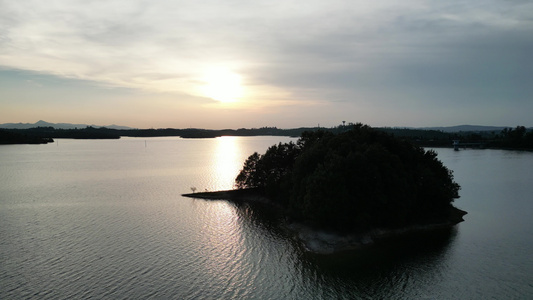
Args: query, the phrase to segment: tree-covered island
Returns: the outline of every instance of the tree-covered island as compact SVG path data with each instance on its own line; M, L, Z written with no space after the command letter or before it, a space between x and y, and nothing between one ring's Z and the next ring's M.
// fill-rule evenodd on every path
M246 161L236 180L237 189L255 188L273 201L283 205L291 217L317 226L346 231L357 231L380 227L392 228L431 222L443 222L449 219L453 200L458 198L459 185L453 181L453 173L439 161L436 153L395 138L383 132L375 130L365 125L357 124L351 129L338 134L323 131L307 132L295 143L280 144L272 146L263 154L254 153Z
M357 124L337 134L326 131L311 131L303 133L296 143L282 143L272 146L263 154L254 153L248 157L236 179L236 189L234 195L238 196L249 191L261 195L280 207L291 223L304 224L308 227L343 234L364 234L376 229L394 230L432 225L453 225L461 221L465 213L452 206L452 202L457 198L460 187L453 179L452 172L437 159L437 154L431 150L425 150L407 141L396 138L391 135L362 124ZM221 198L232 198L232 192L224 194ZM201 192L189 195L202 198ZM204 195L206 199L214 195Z

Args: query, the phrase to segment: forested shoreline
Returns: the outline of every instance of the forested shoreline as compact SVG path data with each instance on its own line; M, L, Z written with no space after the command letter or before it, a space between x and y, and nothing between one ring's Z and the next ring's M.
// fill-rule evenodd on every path
M4 144L17 143L44 143L51 142L55 138L92 139L117 139L121 137L150 137L173 136L184 138L213 138L223 136L283 136L300 137L303 132L320 130L337 134L346 130L354 124L349 124L329 128L317 127L307 127L288 129L281 129L274 127L227 129L216 130L192 128L182 129L165 128L161 129L114 129L88 126L84 128L66 129L57 129L53 127L37 127L26 129L0 129L0 143ZM455 140L470 147L487 148L533 150L533 130L527 129L523 126L517 126L513 128L505 128L500 131L472 131L446 132L439 130L382 127L375 129L424 147L452 147Z

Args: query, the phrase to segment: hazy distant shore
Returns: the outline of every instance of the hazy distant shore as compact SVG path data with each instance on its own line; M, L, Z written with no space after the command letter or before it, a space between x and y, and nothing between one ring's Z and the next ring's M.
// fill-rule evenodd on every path
M224 136L279 136L300 137L303 132L321 130L336 133L345 131L348 126L341 125L333 128L311 127L305 127L289 129L282 129L274 127L227 129L216 130L192 128L182 129L167 128L163 129L119 129L88 126L84 128L64 129L58 129L50 126L21 129L11 128L0 128L0 144L23 143L45 143L57 138L88 139L118 139L122 137L154 137L173 136L183 138L214 138ZM420 129L383 127L375 129L392 135L401 139L409 141L416 145L424 147L453 147L454 141L459 141L461 148L499 149L520 150L533 150L533 130L520 126L513 128L505 128L501 131L495 130L487 130L498 127L488 127L484 131L482 126L475 127L471 126L460 126L452 130L466 129L472 131L448 131L425 128ZM18 138L11 138L14 134Z

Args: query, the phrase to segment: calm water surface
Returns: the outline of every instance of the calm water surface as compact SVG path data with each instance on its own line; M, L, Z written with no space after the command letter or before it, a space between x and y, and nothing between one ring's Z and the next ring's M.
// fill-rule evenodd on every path
M495 150L468 150L455 152L450 149L437 149L440 159L454 172L456 180L462 187L456 206L469 212L464 221L452 230L410 237L405 240L379 244L369 249L332 256L318 256L307 253L286 233L275 226L275 215L266 211L261 213L246 205L239 206L223 201L205 201L180 197L195 187L200 191L232 188L233 181L247 156L256 151L263 153L269 145L292 140L284 137L224 137L215 139L143 138L123 138L119 140L59 140L55 144L0 146L0 299L48 299L93 298L132 299L138 298L207 299L496 299L529 299L533 294L533 198L533 153Z

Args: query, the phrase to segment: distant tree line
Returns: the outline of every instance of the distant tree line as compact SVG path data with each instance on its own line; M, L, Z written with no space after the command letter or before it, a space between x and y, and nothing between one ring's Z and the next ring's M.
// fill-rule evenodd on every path
M114 139L122 137L120 136L140 137L178 136L184 138L213 138L223 136L256 136L260 135L279 136L291 136L298 137L303 132L307 130L314 130L307 128L285 129L279 129L275 127L268 127L247 129L243 128L239 129L228 129L216 130L189 128L190 129L175 129L171 128L157 129L111 129L103 127L96 128L96 127L89 126L85 128L67 129L56 129L52 127L38 127L27 129L3 129L4 131L42 138L64 138L87 139Z
M10 130L4 130L0 129L0 144L43 144L53 142L53 138L45 138L25 133L9 131Z
M434 130L410 129L378 128L381 130L400 138L405 139L424 147L451 147L454 140L458 140L462 143L477 143L483 148L510 149L533 150L533 130L522 126L517 126L514 128L505 128L499 132L493 131L475 131L453 132L453 133Z
M306 127L290 129L281 129L274 127L227 129L215 130L191 128L183 129L164 128L160 129L113 129L102 127L98 128L89 126L85 128L67 129L56 129L52 127L38 127L27 129L2 129L3 131L25 136L29 140L61 138L90 139L116 139L122 136L141 137L175 136L185 138L213 138L223 136L283 136L300 137L305 131L321 131L339 134L353 127L353 122L346 125L342 125L329 128L313 127ZM533 149L533 131L527 129L522 125L515 128L506 128L500 132L490 131L480 131L474 132L470 131L450 133L437 130L412 129L404 128L374 128L377 130L385 132L399 138L410 141L418 145L426 147L451 147L454 139L466 143L477 143L486 148ZM1 140L7 143L8 139L0 136Z
M87 126L89 127L78 129L56 129L52 127L38 127L27 129L3 129L6 131L17 134L20 134L33 137L48 139L57 138L85 139L120 139L120 134L116 130L104 128L96 128L91 126Z
M533 149L533 131L531 130L528 131L524 126L518 126L515 128L506 128L498 134L496 134L489 144L491 146L501 148L526 149Z
M458 197L459 185L453 181L453 174L436 157L436 152L426 151L408 141L395 138L390 134L376 130L361 124L355 124L338 133L322 130L304 132L297 143L282 143L270 147L265 154L254 153L245 162L241 171L236 179L236 188L255 188L286 208L290 216L317 226L350 231L364 230L376 227L397 227L446 220L451 210L453 200Z

